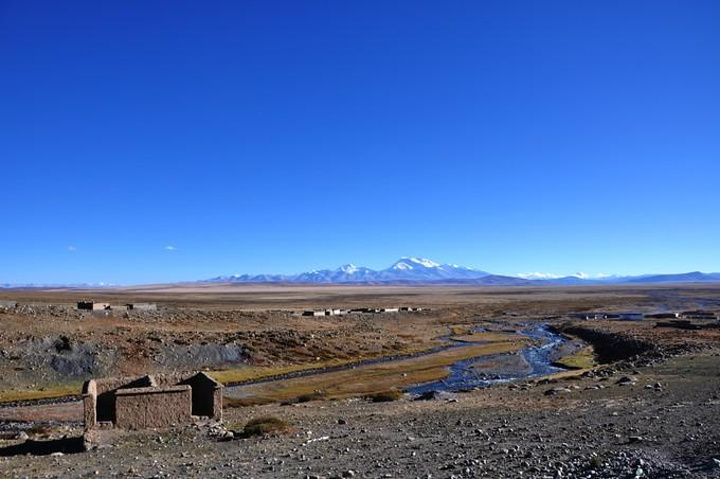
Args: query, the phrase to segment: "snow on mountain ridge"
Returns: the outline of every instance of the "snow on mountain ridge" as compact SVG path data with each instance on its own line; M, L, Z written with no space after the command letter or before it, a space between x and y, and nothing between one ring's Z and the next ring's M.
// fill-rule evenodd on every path
M431 284L522 285L540 284L559 285L644 283L675 282L720 282L720 273L709 273L693 272L681 274L666 274L630 276L611 275L600 273L589 274L582 272L564 276L559 274L539 272L521 273L514 277L492 274L476 269L454 264L439 264L427 259L414 257L403 257L386 269L378 270L347 264L333 270L316 270L292 275L278 274L237 274L212 278L205 281L216 282L250 283L364 284L422 283Z
M552 273L534 272L529 273L519 273L515 276L525 279L543 279L541 280L550 279L557 279L562 277L562 275Z
M427 268L433 268L440 267L440 264L434 262L430 260L425 258L410 257L408 258L403 258L406 259L412 262L423 266Z
M438 282L472 280L488 276L486 272L456 265L440 264L426 258L412 257L404 257L385 269L376 271L366 267L359 267L351 263L332 270L314 270L293 275L236 275L213 278L212 281L249 282L259 282L274 281L304 283L372 283L395 282Z
M403 270L412 270L414 266L407 264L409 263L402 262L398 262L391 267L392 269Z

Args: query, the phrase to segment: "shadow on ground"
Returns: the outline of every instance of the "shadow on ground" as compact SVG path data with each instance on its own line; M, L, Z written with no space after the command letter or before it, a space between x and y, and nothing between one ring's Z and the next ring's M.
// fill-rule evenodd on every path
M70 454L84 452L85 450L83 437L67 438L43 441L27 440L23 443L2 448L0 448L0 457L4 457L20 455L48 455L59 452L65 454Z

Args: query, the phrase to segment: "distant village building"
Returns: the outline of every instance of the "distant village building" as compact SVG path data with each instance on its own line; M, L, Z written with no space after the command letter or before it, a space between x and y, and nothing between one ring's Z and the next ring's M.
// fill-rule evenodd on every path
M154 303L128 303L124 306L126 306L128 310L147 311L156 311L158 306Z
M620 313L589 312L591 313L579 313L571 315L573 317L584 320L611 320L634 321L643 320L645 316L641 313L632 312Z
M680 314L680 317L688 319L713 320L717 319L717 316L713 312L700 310L693 311L686 311Z
M105 310L110 310L112 306L108 303L99 303L92 301L78 301L77 304L77 309L80 310L96 311Z
M376 308L366 307L364 308L340 309L336 308L332 308L321 310L306 310L302 312L302 316L335 316L349 314L371 314L388 313L409 312L418 312L423 310L422 308L404 307L396 307Z
M579 313L572 316L575 317L579 319L588 320L597 320L608 319L606 314L604 313Z
M175 425L189 424L201 420L222 420L222 385L203 372L187 376L163 375L154 376L148 375L132 378L114 378L90 380L84 384L82 393L84 409L85 430L106 429L126 429L165 428Z
M676 319L680 317L679 313L656 313L654 314L647 314L646 313L645 318L652 319Z
M158 306L154 303L127 303L123 305L112 305L109 303L105 303L90 301L77 301L77 309L87 311L124 311L128 310L143 311L156 311Z

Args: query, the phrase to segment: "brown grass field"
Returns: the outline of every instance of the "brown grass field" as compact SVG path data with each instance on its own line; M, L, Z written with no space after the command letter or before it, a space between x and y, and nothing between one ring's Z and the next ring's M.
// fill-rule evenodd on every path
M98 289L0 289L0 299L13 300L36 309L0 312L0 346L8 359L0 363L0 402L70 395L88 377L197 369L207 370L222 382L234 383L311 370L351 365L360 361L413 354L439 347L447 336L468 343L467 347L420 358L359 367L308 380L290 379L283 388L269 392L270 385L254 386L257 397L285 400L319 389L329 396L342 397L442 378L447 372L447 365L462 358L494 352L498 348L517 348L508 345L502 329L512 330L514 324L581 311L655 311L659 308L683 310L718 304L720 285L529 287L416 286L338 286L187 284ZM98 315L74 312L75 301L85 299L121 304L129 302L156 302L160 309L157 313ZM414 306L426 308L422 313L306 317L296 314L304 309L361 307ZM592 350L585 349L559 361L569 368L587 368L593 361ZM615 323L610 326L617 330L644 328L650 333L674 340L675 331L651 331L646 325ZM79 367L56 371L46 358L59 358ZM242 349L242 355L233 361L217 356L227 348ZM473 335L474 327L490 327L493 331ZM56 349L59 339L68 351ZM66 309L43 309L43 304Z

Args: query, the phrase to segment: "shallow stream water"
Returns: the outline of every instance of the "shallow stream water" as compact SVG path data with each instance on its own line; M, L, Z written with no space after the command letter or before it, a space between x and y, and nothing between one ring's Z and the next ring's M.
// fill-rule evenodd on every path
M456 362L450 366L450 375L443 380L409 387L406 392L418 394L431 390L446 391L456 391L488 386L497 383L551 374L563 370L552 365L551 355L558 346L567 340L549 331L547 325L525 324L517 334L535 340L540 343L513 353L487 355ZM449 336L444 338L449 344L431 350L409 355L372 359L353 364L314 370L299 371L278 376L246 381L228 385L223 393L229 397L243 397L243 386L280 381L293 378L310 376L351 369L364 366L425 356L452 348L465 346L469 343L454 340ZM474 332L481 332L486 329L479 328Z
M408 389L408 393L419 394L430 391L456 391L486 387L494 384L526 378L549 375L564 369L552 365L552 355L556 348L566 341L563 337L551 332L545 324L538 326L529 326L517 333L541 342L540 344L523 349L516 353L509 353L486 356L460 361L452 365L450 375L445 379L415 386ZM492 374L477 372L482 366L491 362L495 365L491 370ZM523 365L518 367L518 359Z

